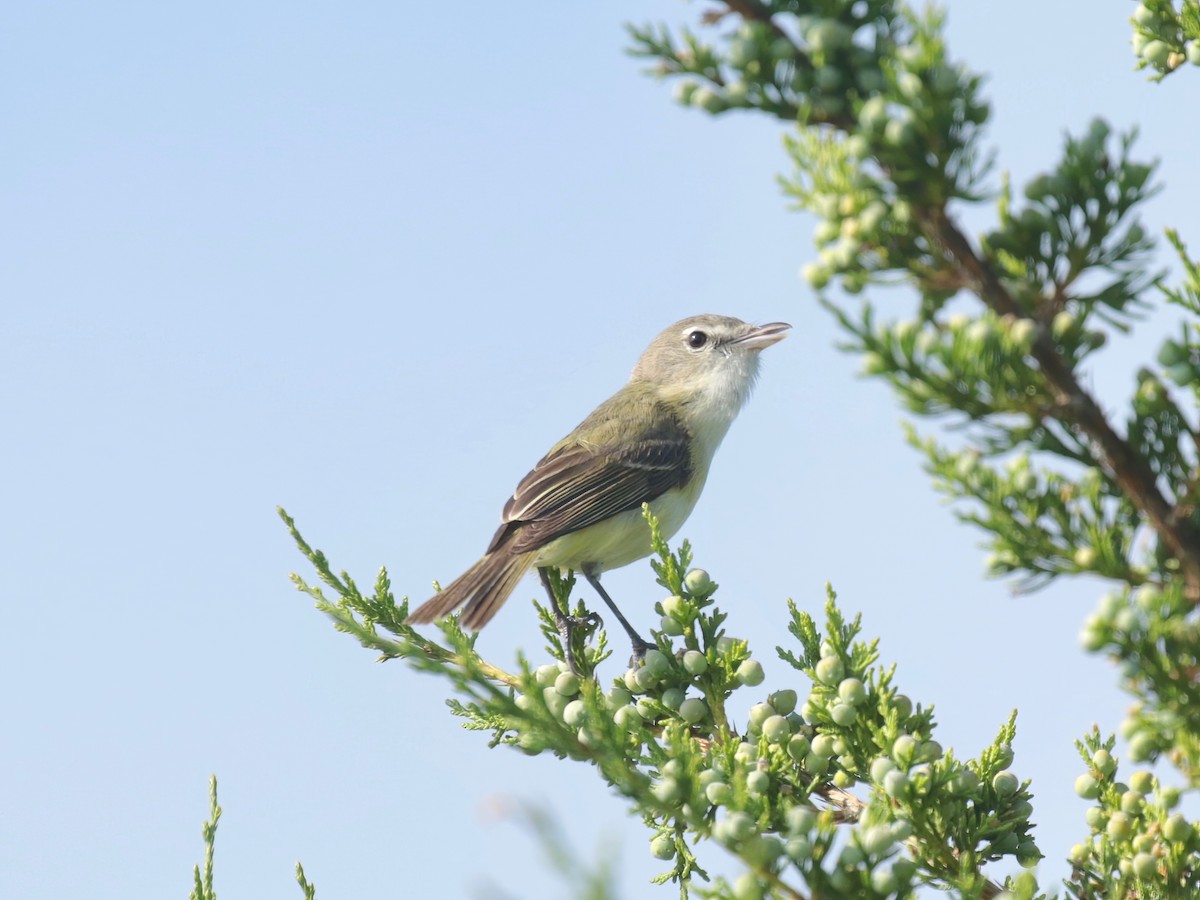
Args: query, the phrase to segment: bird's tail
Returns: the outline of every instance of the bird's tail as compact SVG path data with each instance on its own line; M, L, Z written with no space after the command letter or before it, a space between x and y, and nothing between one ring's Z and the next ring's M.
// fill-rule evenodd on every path
M479 630L488 623L512 592L519 581L532 565L535 553L509 553L502 550L486 555L460 576L410 614L407 620L408 624L424 624L444 616L466 603L460 622L463 627L473 630Z

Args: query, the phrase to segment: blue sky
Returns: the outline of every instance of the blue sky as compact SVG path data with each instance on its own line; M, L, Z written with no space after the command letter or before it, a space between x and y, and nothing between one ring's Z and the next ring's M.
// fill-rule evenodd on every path
M761 385L717 457L704 498L684 530L776 687L804 687L773 656L786 626L785 598L818 611L827 580L864 620L912 698L937 705L941 743L972 756L1019 707L1016 772L1033 780L1046 873L1084 832L1073 741L1095 721L1114 729L1125 705L1110 667L1078 650L1075 633L1102 586L1074 582L1025 598L983 578L978 536L953 521L902 442L897 405L832 347L838 335L796 273L813 255L810 220L789 210L773 179L787 167L779 125L738 114L716 120L679 107L623 53L623 20L688 21L698 5L625 1L605 4L230 4L15 4L0 14L0 97L7 134L0 188L3 468L0 558L5 561L6 625L0 634L1 720L0 895L23 898L184 896L199 853L209 772L222 779L216 886L224 899L299 897L290 870L301 859L323 897L477 897L489 882L530 898L562 895L523 829L490 813L504 797L549 805L581 852L621 836L623 893L642 897L659 863L590 769L487 748L446 713L442 685L372 656L333 630L286 581L302 564L273 510L286 505L309 540L363 582L387 564L398 592L419 601L478 557L514 484L543 451L621 383L644 344L670 321L701 311L794 323L790 339L767 352ZM1142 129L1142 154L1161 158L1165 190L1145 211L1152 231L1174 224L1197 246L1195 126L1179 113L1196 92L1190 71L1156 88L1132 71L1126 3L950 3L951 52L988 76L999 162L1019 183L1053 162L1064 129L1082 130L1093 115ZM1109 408L1118 408L1168 318L1100 354L1091 378ZM480 639L480 650L501 666L537 646L531 578ZM643 564L607 576L611 592L643 627L660 592ZM898 318L912 314L908 297L880 298Z

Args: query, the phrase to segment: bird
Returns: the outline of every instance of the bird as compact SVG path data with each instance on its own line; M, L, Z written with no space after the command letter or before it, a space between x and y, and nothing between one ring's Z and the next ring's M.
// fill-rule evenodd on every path
M546 453L519 483L502 510L501 523L481 559L407 616L408 625L429 623L463 607L459 625L477 631L490 622L527 572L537 568L571 669L577 671L571 649L571 632L581 622L559 607L548 576L551 568L582 573L628 633L637 660L653 645L641 638L600 584L600 574L648 556L653 548L641 506L648 503L665 539L673 535L690 515L703 489L716 450L750 395L759 373L759 352L783 339L791 325L779 321L757 326L732 317L708 314L684 318L661 331L640 356L627 383Z

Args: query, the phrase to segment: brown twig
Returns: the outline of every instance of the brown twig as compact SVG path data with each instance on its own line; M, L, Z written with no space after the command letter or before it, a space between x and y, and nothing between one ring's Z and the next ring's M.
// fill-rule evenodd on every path
M1159 488L1156 477L1144 458L1115 431L1097 402L1081 385L1044 330L1040 328L1031 350L1066 421L1084 433L1094 445L1103 464L1141 512L1179 562L1185 583L1185 595L1194 603L1200 602L1200 543L1190 523L1179 516ZM979 257L966 237L940 206L921 210L919 215L927 233L945 248L970 279L972 289L996 314L1030 318L1000 280L992 267Z

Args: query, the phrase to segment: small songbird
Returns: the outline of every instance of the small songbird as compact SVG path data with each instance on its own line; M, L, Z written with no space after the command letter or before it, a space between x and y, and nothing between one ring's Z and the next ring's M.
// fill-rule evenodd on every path
M641 507L648 502L666 539L675 533L691 513L704 486L715 451L756 383L760 350L783 339L790 325L776 322L756 327L733 317L700 315L678 321L659 334L640 357L627 384L594 411L552 448L523 479L503 509L502 522L482 558L408 617L409 624L429 623L464 605L461 626L478 630L489 622L530 568L537 567L568 655L571 629L580 623L558 605L545 570L553 567L581 572L620 621L633 643L635 657L651 646L637 634L599 583L600 574L650 555L650 535Z

